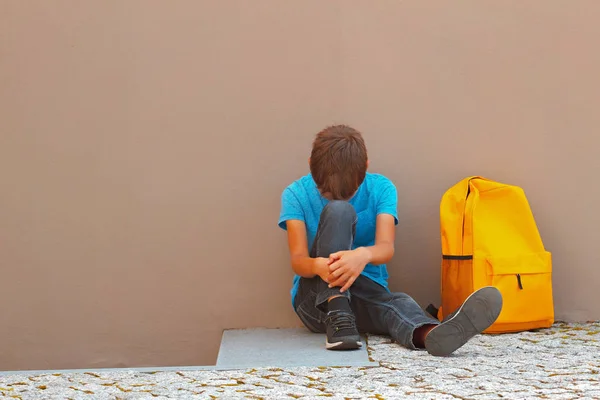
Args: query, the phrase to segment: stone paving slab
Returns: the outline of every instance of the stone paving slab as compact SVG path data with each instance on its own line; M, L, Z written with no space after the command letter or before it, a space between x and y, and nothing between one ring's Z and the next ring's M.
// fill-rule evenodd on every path
M600 399L600 322L584 324L557 324L550 329L516 334L478 336L450 357L442 358L432 357L425 352L408 350L390 342L388 338L375 336L368 337L369 356L379 365L371 367L320 367L266 368L220 371L193 370L150 373L133 371L41 374L19 374L0 377L0 397L25 399L296 399L454 399Z
M299 367L340 366L367 366L378 365L369 360L365 337L361 338L364 347L357 350L349 352L330 351L325 348L326 335L313 333L305 328L271 329L258 328L256 329L237 329L224 331L216 364L221 369L238 369L268 367L278 367L282 368Z

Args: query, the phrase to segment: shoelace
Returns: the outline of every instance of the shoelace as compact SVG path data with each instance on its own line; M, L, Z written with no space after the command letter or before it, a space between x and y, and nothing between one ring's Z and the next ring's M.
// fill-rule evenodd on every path
M355 317L349 313L343 312L338 312L334 311L328 313L326 319L331 321L336 330L349 329L356 329L355 322Z

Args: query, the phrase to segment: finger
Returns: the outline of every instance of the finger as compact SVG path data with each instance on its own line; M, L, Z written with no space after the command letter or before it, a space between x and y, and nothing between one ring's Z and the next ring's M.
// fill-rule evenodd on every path
M335 266L330 267L330 275L334 277L338 277L344 274L348 269L348 268L346 265L340 264Z
M351 276L347 281L343 287L341 288L340 293L342 293L349 289L356 279L356 277L355 276Z
M329 259L328 264L330 265L341 258L341 252L337 252L339 253L334 253L329 256Z
M329 269L330 273L331 273L344 266L344 261L340 259L336 261L329 266Z
M344 285L346 281L342 278L338 278L338 279L330 283L329 284L329 288L333 288L340 287Z
M350 277L351 275L348 273L342 275L336 279L332 279L331 283L329 285L330 288L335 287L340 287L344 285Z
M332 277L332 279L330 279L329 286L329 288L337 287L341 287L345 282L346 281L342 278L344 277Z

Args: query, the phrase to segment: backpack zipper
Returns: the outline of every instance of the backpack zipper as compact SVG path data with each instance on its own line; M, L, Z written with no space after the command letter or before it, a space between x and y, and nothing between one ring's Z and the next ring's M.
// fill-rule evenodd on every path
M516 274L517 279L519 288L522 290L523 290L523 287L520 274Z

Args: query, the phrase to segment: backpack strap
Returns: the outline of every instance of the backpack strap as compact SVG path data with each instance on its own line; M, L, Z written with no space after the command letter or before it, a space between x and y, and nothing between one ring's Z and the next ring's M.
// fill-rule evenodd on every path
M439 309L434 306L433 304L429 304L426 309L425 311L431 315L434 318L439 320Z

